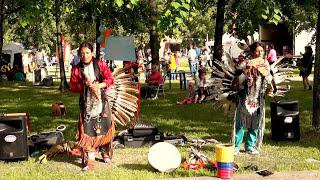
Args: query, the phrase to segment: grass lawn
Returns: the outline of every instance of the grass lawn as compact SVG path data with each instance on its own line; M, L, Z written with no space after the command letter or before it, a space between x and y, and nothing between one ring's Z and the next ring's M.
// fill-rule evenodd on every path
M98 163L95 172L82 173L80 166L81 161L79 157L63 155L58 155L46 164L39 164L35 158L29 158L29 161L8 163L0 162L0 170L1 174L0 179L86 179L90 178L95 179L153 179L208 175L213 177L214 173L205 170L193 171L188 171L181 168L169 174L153 172L148 165L147 160L148 147L132 149L131 148L121 149L116 149L114 153L113 165L106 165L102 163ZM320 163L308 162L308 158L320 159L320 154L319 149L320 143L319 134L312 130L311 126L312 108L312 91L303 91L302 82L292 82L292 89L284 99L299 100L300 112L301 140L298 142L275 142L270 139L271 128L270 119L270 98L267 98L266 106L267 110L266 114L267 118L264 145L260 156L252 156L245 154L241 154L235 158L236 162L242 167L251 164L258 165L261 169L266 168L275 171L315 170L320 168ZM186 95L186 91L180 90L177 84L173 84L173 88L170 91L166 86L166 96L165 100L162 96L157 100L153 101L149 100L142 100L141 105L141 118L143 122L154 124L165 132L177 133L184 132L189 138L203 138L210 137L222 142L229 142L232 128L232 117L223 116L223 112L213 109L212 103L178 106L174 104ZM58 125L63 124L67 125L67 129L64 133L66 139L75 141L76 127L79 109L78 108L78 95L67 92L63 93L57 90L57 86L51 87L34 87L28 84L1 84L0 89L0 112L8 113L15 112L30 112L31 116L31 124L33 133L54 130ZM67 106L67 116L60 118L51 118L51 105L57 100L62 100ZM204 148L206 154L210 157L214 158L213 149L213 145L209 145ZM188 146L179 148L183 158L187 155ZM250 173L249 171L241 170L236 173Z

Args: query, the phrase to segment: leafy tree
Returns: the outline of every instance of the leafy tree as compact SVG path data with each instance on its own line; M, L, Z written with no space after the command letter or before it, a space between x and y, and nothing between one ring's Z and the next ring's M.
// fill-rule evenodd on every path
M26 6L21 13L22 20L21 25L24 27L30 26L35 28L36 23L40 25L39 20L45 20L42 22L48 22L52 27L55 21L56 46L58 50L58 60L60 67L60 80L61 80L59 89L63 91L67 90L69 86L68 85L66 78L64 66L62 41L63 37L63 31L62 27L63 21L64 16L70 11L69 6L73 1L59 0L41 0L37 1L33 1ZM36 44L40 44L39 40ZM51 37L53 37L53 33L52 35ZM45 34L40 34L43 35Z
M182 37L185 38L194 38L205 39L207 33L210 39L210 36L212 40L215 30L215 23L212 19L216 16L216 9L212 6L208 6L208 8L202 8L204 9L198 8L194 9L194 10L184 21L184 25L180 27L183 34Z
M259 25L264 25L267 23L271 23L278 24L279 22L284 20L280 5L277 0L255 0L239 1L233 0L228 2L227 19L229 20L227 24L230 31L235 30L237 37L245 39L247 35L251 35L259 29Z
M1 55L3 45L4 33L4 26L6 21L10 16L14 16L22 9L29 6L28 5L32 2L29 0L14 0L16 1L8 0L0 0L0 53Z
M198 22L210 21L200 16L205 11L212 11L211 7L209 6L211 1L202 0L198 1L194 0L173 0L171 1L161 1L156 4L154 0L150 5L151 9L151 16L149 16L152 27L152 29L150 32L150 42L152 54L153 63L158 63L158 58L159 41L158 34L161 33L175 37L180 37L183 35L189 37L196 36L200 37L204 37L204 32L209 29L213 29L213 26L207 26L205 27ZM201 19L203 21L197 21ZM206 25L211 24L210 22Z
M316 27L317 19L317 10L316 1L314 0L297 0L299 1L293 0L289 0L287 1L278 1L280 5L281 11L283 15L283 20L288 23L290 29L294 29L296 34L304 30L313 29Z
M61 25L63 24L61 19L69 10L68 4L73 1L59 0L41 0L37 1L25 0L19 1L12 1L10 6L15 7L16 10L7 17L9 19L7 27L8 31L16 34L15 36L21 36L16 39L19 39L28 47L32 46L37 48L41 48L47 45L47 48L53 46L53 42L57 42L59 62L60 66L60 77L61 81L60 85L60 89L64 91L64 90L68 89L68 85L66 79L64 67L64 62L62 59L63 55L61 37L62 39L62 32ZM52 29L54 25L55 23L56 29L55 33ZM56 33L57 40L55 41L53 38ZM14 29L11 27L17 27ZM13 40L14 36L11 36Z
M55 33L55 23L52 19L42 16L38 16L36 21L31 21L28 23L26 25L23 18L20 17L24 15L20 13L12 17L9 17L5 25L5 32L4 39L8 42L19 42L23 44L27 48L32 48L43 49L47 52L52 56L55 55L56 49L56 44L55 46L56 39L54 39Z

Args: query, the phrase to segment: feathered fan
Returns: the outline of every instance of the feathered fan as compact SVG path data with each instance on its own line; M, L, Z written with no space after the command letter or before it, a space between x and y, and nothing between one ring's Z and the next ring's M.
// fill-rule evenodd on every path
M111 110L112 116L112 117L115 121L116 122L124 126L128 124L131 120L135 118L137 110L138 110L138 99L137 95L139 94L139 87L138 83L137 83L132 80L133 78L133 73L127 74L124 72L133 67L131 66L127 66L112 73L112 74L114 78L114 85L110 86L107 92L107 94Z
M225 105L227 103L234 102L239 90L239 82L243 82L246 76L241 75L249 60L245 60L241 62L234 61L234 60L227 52L225 57L227 57L225 62L215 61L213 62L212 71L212 75L210 79L211 84L215 87L213 92L215 96L216 103L219 103L214 107L230 107ZM278 60L268 67L264 66L261 66L261 63L257 63L257 61L261 61L261 58L250 60L253 66L257 68L260 73L265 75L267 81L262 88L266 91L268 91L268 83L273 87L271 92L267 92L267 95L274 97L275 96L283 96L290 88L290 81L288 78L292 73L293 70L290 65L286 63L282 63L283 57L278 59Z

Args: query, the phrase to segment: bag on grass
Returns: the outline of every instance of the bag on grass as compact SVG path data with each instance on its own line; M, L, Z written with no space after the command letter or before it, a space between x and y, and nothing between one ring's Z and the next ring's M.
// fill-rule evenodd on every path
M59 131L54 131L50 132L43 132L36 135L32 135L31 138L31 140L33 144L35 149L48 149L55 145L63 142L64 140L63 133Z
M39 150L43 150L48 149L55 145L63 142L64 140L63 132L61 131L64 131L66 127L63 125L59 125L61 126L58 126L56 131L42 132L38 134L34 135L31 136L30 139L33 145L33 148Z

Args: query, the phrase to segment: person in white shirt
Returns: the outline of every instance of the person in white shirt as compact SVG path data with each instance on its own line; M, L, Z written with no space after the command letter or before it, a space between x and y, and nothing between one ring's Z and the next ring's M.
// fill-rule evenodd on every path
M197 64L196 57L197 57L195 49L194 50L193 45L190 45L190 48L188 52L188 58L190 70L191 73L195 76L195 75L197 71Z

